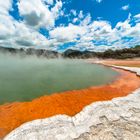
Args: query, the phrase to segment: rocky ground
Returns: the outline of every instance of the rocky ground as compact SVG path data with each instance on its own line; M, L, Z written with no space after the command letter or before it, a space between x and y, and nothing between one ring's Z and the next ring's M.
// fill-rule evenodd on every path
M125 97L121 97L110 100L112 101L97 102L90 105L86 107L79 113L75 116L73 117L69 117L65 115L59 115L51 118L45 119L36 120L25 124L16 129L4 138L4 140L60 140L140 140L140 89L137 89L137 90L133 92ZM121 67L121 68L135 72L136 72L138 76L140 73L140 68Z

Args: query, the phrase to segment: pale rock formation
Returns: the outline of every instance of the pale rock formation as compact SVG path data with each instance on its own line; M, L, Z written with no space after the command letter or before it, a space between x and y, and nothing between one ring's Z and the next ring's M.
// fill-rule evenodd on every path
M135 72L139 77L140 75L140 68L134 67L129 67L119 66L111 65L114 67L119 68L133 72Z
M50 118L37 120L30 122L28 122L22 125L18 128L13 131L3 139L6 140L140 140L140 89L138 89L131 94L125 97L116 98L110 101L98 102L92 104L86 107L78 114L73 117L71 117L64 115L58 115ZM140 75L140 68L138 68L118 67L135 72Z

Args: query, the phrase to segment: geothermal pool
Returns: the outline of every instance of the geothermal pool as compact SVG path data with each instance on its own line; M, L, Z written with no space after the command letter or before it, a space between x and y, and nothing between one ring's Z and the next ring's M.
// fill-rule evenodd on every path
M92 86L102 85L110 82L114 80L114 79L118 74L118 73L110 68L101 65L93 64L89 64L82 60L57 59L38 58L34 56L23 57L4 54L0 54L0 104L9 102L18 101L27 101L39 97L43 95L48 95L57 92L61 92L71 90L81 89L86 88Z

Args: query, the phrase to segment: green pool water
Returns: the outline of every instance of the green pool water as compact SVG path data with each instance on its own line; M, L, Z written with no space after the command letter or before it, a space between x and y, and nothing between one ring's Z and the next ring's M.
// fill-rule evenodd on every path
M111 82L118 74L118 73L110 68L101 65L93 64L89 64L82 60L57 59L38 58L34 56L26 57L12 56L4 54L0 54L0 104L9 102L18 101L27 101L39 97L43 95L48 95L57 92L61 92L71 90L81 89L86 88L92 86L102 85Z

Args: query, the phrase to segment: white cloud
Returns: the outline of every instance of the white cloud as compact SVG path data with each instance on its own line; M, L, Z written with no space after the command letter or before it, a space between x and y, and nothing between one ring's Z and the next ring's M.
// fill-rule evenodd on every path
M62 7L63 6L62 1L59 1L57 0L55 5L51 10L52 13L55 19L59 16L60 11Z
M70 12L75 16L77 16L77 14L76 10L72 9Z
M80 11L78 17L79 19L83 19L84 18L83 11Z
M18 4L20 15L24 17L26 23L31 26L46 26L46 28L54 26L54 18L52 14L47 7L46 5L45 7L45 3L44 5L41 0L29 0L31 1L25 0L20 0Z
M8 15L8 11L11 9L12 5L12 0L3 0L5 1L0 0L0 14Z
M75 23L78 21L78 18L74 18L72 22Z
M131 47L135 45L140 43L139 39L140 37L140 23L131 24L131 21L135 19L134 18L139 17L137 16L132 17L130 13L127 19L123 22L118 22L116 26L113 29L111 25L108 21L105 21L101 20L92 22L88 25L83 25L84 28L85 26L86 32L84 35L85 36L81 36L80 40L77 41L76 48L81 50L81 46L82 47L89 50L96 51L102 51L108 49L119 49L127 47ZM125 39L126 37L126 41ZM128 37L128 41L127 39Z
M19 11L21 16L23 16L26 23L28 25L35 27L45 27L47 28L54 27L56 18L58 18L60 10L62 7L62 2L60 1L56 1L56 3L52 9L50 10L49 11L48 5L47 5L41 0L20 0L18 3ZM51 1L47 1L51 3L53 2Z
M126 11L130 8L129 4L127 5L122 6L122 8L121 9L125 11Z
M72 42L78 38L79 37L80 37L86 33L86 29L85 28L81 26L77 26L72 24L67 25L69 26L63 27L58 27L51 31L50 32L50 36L51 38L55 38L59 41L61 42L65 41L63 42L68 42L72 41Z
M80 25L84 26L90 24L91 22L91 15L89 14L81 21Z
M135 18L140 18L140 14L138 14L133 17Z
M100 3L104 0L96 0L96 2Z
M8 17L4 15L0 15L0 38L5 40L6 39L13 35L13 30L14 32L15 28L12 21L10 17L8 19Z
M44 0L47 4L52 5L54 4L54 0Z
M16 48L23 47L45 47L47 44L47 40L44 36L40 34L35 30L28 28L24 23L20 23L16 21L10 17L8 18L9 17L4 17L0 16L1 20L0 22L0 26L2 27L0 30L1 30L0 35L0 45L6 47L18 47ZM1 21L6 21L8 22L3 22Z
M140 14L138 14L134 16L135 22L140 22Z

